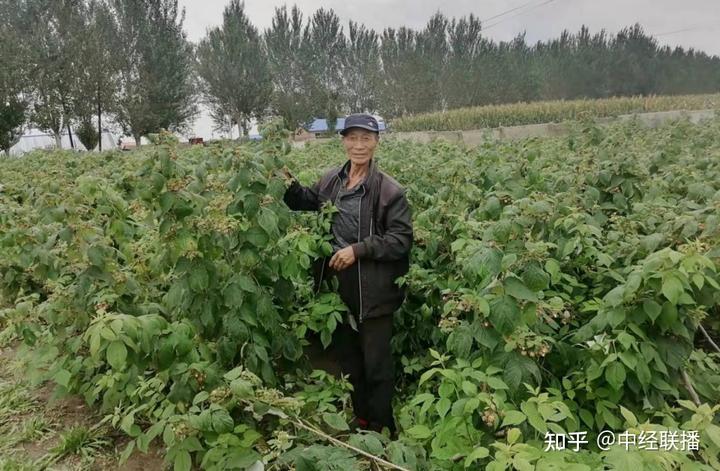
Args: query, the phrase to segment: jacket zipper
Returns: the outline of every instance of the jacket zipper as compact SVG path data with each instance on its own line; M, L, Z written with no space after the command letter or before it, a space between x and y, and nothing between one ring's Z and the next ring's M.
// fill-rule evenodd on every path
M362 323L363 321L362 289L361 270L361 263L359 257L357 261L358 269L359 298L360 309L359 307L359 322ZM362 198L366 192L363 185L363 193L360 198L359 204L358 215L358 234L357 238L359 243L361 240L361 218Z
M323 279L324 274L324 270L327 259L326 255L323 259L321 270L320 279L315 294L318 294L320 290ZM339 194L339 190L334 200L334 205L336 206ZM337 175L336 178L338 178Z

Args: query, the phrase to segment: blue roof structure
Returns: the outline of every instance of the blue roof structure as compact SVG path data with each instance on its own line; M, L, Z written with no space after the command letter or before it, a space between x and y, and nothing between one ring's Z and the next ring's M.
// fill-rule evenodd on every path
M306 128L309 132L314 133L319 133L328 131L327 119L317 118ZM345 121L345 118L338 118L336 122L335 130L343 129ZM385 123L383 119L376 116L376 118L378 121L378 126L380 131L385 131L386 129Z

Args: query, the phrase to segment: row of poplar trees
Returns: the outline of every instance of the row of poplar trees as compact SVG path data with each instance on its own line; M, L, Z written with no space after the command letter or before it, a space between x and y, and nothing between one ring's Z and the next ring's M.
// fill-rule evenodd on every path
M197 112L197 81L194 69L194 49L183 30L184 14L175 1L167 0L0 0L0 66L3 70L0 80L0 147L7 152L27 124L52 134L60 148L62 135L67 132L73 145L73 139L79 139L88 150L102 146L101 135L103 127L111 122L139 141L141 136L163 129L180 130L189 123Z
M0 0L0 148L8 150L26 122L55 135L59 146L62 133L72 125L86 148L95 148L105 121L115 123L139 142L141 136L163 129L181 131L191 124L201 102L207 106L219 130L237 125L246 135L252 120L279 114L291 130L315 117L326 117L331 125L343 113L364 111L382 113L386 118L462 107L523 101L661 94L711 93L720 90L720 58L690 49L663 47L637 24L612 35L603 31L593 34L584 26L577 33L563 32L559 38L530 45L522 34L507 42L494 42L483 35L483 23L473 15L457 19L434 14L423 29L387 28L380 33L351 21L346 31L334 11L321 8L306 19L297 6L276 8L270 27L261 33L250 21L240 0L231 0L224 10L222 24L210 30L196 45L189 42L183 29L184 14L175 0Z

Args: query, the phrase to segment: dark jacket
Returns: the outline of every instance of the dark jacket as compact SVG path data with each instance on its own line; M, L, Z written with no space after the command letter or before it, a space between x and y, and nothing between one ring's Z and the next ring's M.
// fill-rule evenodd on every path
M373 158L370 165L367 177L363 183L364 191L360 205L358 242L351 245L356 257L356 263L338 273L328 267L329 257L319 260L313 267L317 287L322 279L334 274L338 277L340 296L359 320L391 314L400 307L405 297L404 290L395 283L396 279L408 272L410 251L413 238L411 213L403 188L395 180L379 170ZM304 187L294 181L284 194L284 201L291 209L317 211L325 201L334 201L342 184L340 174L349 171L350 165L349 159L344 165L326 172L317 183L310 188Z

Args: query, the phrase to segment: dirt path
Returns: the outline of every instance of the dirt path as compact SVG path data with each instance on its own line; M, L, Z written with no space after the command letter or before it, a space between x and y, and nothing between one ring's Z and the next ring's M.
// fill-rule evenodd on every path
M157 447L151 448L147 455L136 451L125 464L119 466L119 457L127 443L127 438L106 428L96 426L102 418L79 397L75 396L58 399L53 399L53 385L48 383L34 388L23 374L24 370L17 356L17 345L0 348L0 471L71 470L96 470L159 471L164 469L162 457Z

